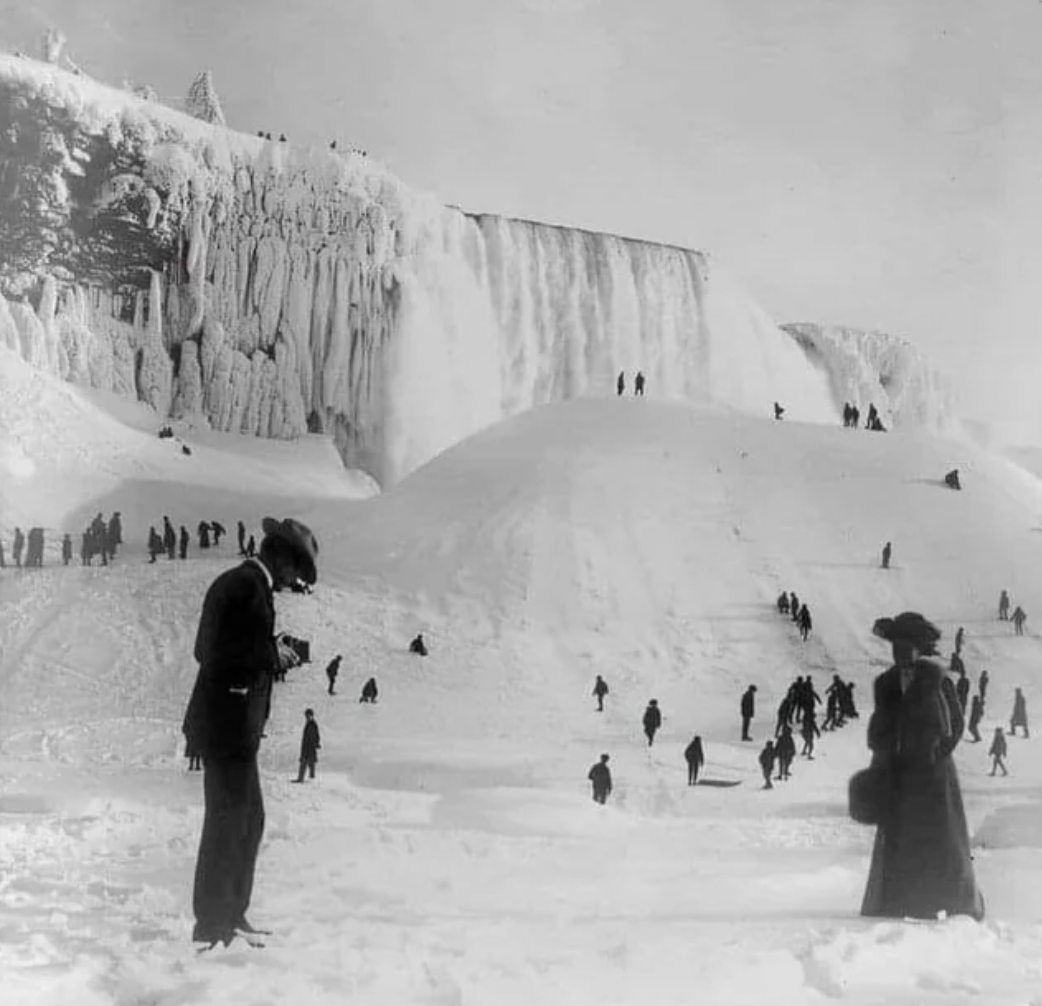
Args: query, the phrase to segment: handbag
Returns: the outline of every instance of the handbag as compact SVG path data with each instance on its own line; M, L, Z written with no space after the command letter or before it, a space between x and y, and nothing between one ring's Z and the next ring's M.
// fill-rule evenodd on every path
M875 764L857 772L850 778L848 785L848 801L849 815L855 822L866 825L877 825L881 823L886 799L887 775L886 771L881 765Z

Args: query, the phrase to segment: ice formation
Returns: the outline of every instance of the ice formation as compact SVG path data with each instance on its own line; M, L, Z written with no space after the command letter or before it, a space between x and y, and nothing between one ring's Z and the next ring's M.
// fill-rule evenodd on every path
M654 396L713 402L766 415L774 399L786 402L791 417L833 422L838 412L827 352L806 354L704 253L594 233L459 211L405 185L359 153L303 148L236 133L143 98L25 58L0 55L0 343L65 379L138 396L162 414L203 416L214 428L291 439L307 429L332 433L345 463L390 484L452 444L491 423L539 404L574 396L613 394L616 372L643 370ZM907 412L930 411L909 390Z

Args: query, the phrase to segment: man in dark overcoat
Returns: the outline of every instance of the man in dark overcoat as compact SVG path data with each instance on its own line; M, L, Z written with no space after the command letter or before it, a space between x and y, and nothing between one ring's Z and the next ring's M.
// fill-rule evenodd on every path
M280 667L294 662L290 651L283 652L275 641L273 592L291 585L298 577L312 584L316 579L317 540L308 528L297 521L265 518L260 554L221 574L211 585L204 600L194 650L200 667L182 727L189 745L200 752L204 766L205 813L195 875L193 906L196 921L192 939L210 944L229 943L238 932L256 932L246 918L252 890L255 865L264 826L264 811L257 766L259 742L269 713L273 676Z
M296 782L300 783L304 782L306 770L311 779L315 779L315 769L317 761L317 752L321 748L320 733L311 708L305 710L305 725L303 729L301 742L299 772Z

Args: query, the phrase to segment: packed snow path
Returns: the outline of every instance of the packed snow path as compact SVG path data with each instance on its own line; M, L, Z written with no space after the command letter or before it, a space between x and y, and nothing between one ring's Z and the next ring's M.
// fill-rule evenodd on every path
M1032 741L1012 740L1009 779L989 779L985 745L961 745L958 755L989 920L907 924L858 918L871 834L846 818L845 779L866 760L863 720L822 738L814 762L797 758L791 782L763 792L755 758L791 677L809 670L821 692L834 668L855 681L862 713L887 650L867 633L873 617L916 606L951 634L964 624L968 670L992 672L984 737L1008 716L1014 682L1038 705L1041 643L993 619L1000 586L1042 618L1038 481L958 443L735 418L725 413L618 400L574 402L518 418L454 448L383 497L351 502L313 452L313 479L298 456L293 490L280 494L266 444L244 442L257 464L229 466L238 441L210 436L187 470L179 459L150 458L149 478L123 484L110 455L89 457L91 403L77 432L95 476L80 496L74 479L58 499L45 466L7 486L3 533L41 511L54 526L76 528L97 511L123 510L128 545L112 567L0 571L0 967L6 1003L639 1003L1042 1003L1042 774ZM149 564L141 546L148 523L217 517L233 528L238 500L252 524L264 509L301 515L320 536L320 583L314 595L279 597L279 627L311 641L315 661L278 686L261 762L268 816L251 918L276 932L262 951L236 946L197 958L190 943L192 874L202 815L201 776L185 772L179 725L195 670L190 651L203 592L233 551ZM316 781L292 786L304 707L315 708L323 742ZM694 732L705 738L708 779L739 781L737 788L686 787L682 751ZM810 604L816 625L807 645L772 605L780 589L793 589ZM610 753L617 787L606 808L592 804L584 774L602 750ZM753 745L739 742L738 697L747 682L759 685ZM650 751L639 722L649 697L660 699L666 723ZM358 689L374 673L382 691L376 707L357 704ZM336 697L326 695L325 662L344 653ZM967 490L950 494L936 482L957 461ZM613 689L600 715L589 692L598 671ZM405 652L418 629L433 648L425 660ZM878 547L894 540L894 570L878 570Z

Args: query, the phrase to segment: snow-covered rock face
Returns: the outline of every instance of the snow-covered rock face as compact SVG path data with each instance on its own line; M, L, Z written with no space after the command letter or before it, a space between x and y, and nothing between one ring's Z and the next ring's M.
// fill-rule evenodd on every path
M30 60L0 55L0 342L61 377L137 396L165 415L205 415L215 429L290 439L307 430L331 433L347 466L363 468L386 486L476 430L538 404L584 395L613 395L616 374L624 369L629 393L639 368L653 397L716 403L764 415L779 400L790 418L835 422L840 401L851 396L839 376L852 370L848 351L827 339L790 338L704 253L498 217L466 215L406 186L359 154L301 148L230 132L142 98ZM909 421L931 423L936 411L933 385L895 365L885 373L900 376L901 393L887 389ZM878 385L881 364L868 343L852 354L860 380Z
M891 428L923 427L939 433L955 432L960 426L955 416L956 400L954 390L948 377L932 365L910 344L883 332L807 323L793 323L780 326L794 338L810 359L827 374L835 401L854 403L865 416L870 403L874 403L885 425Z

